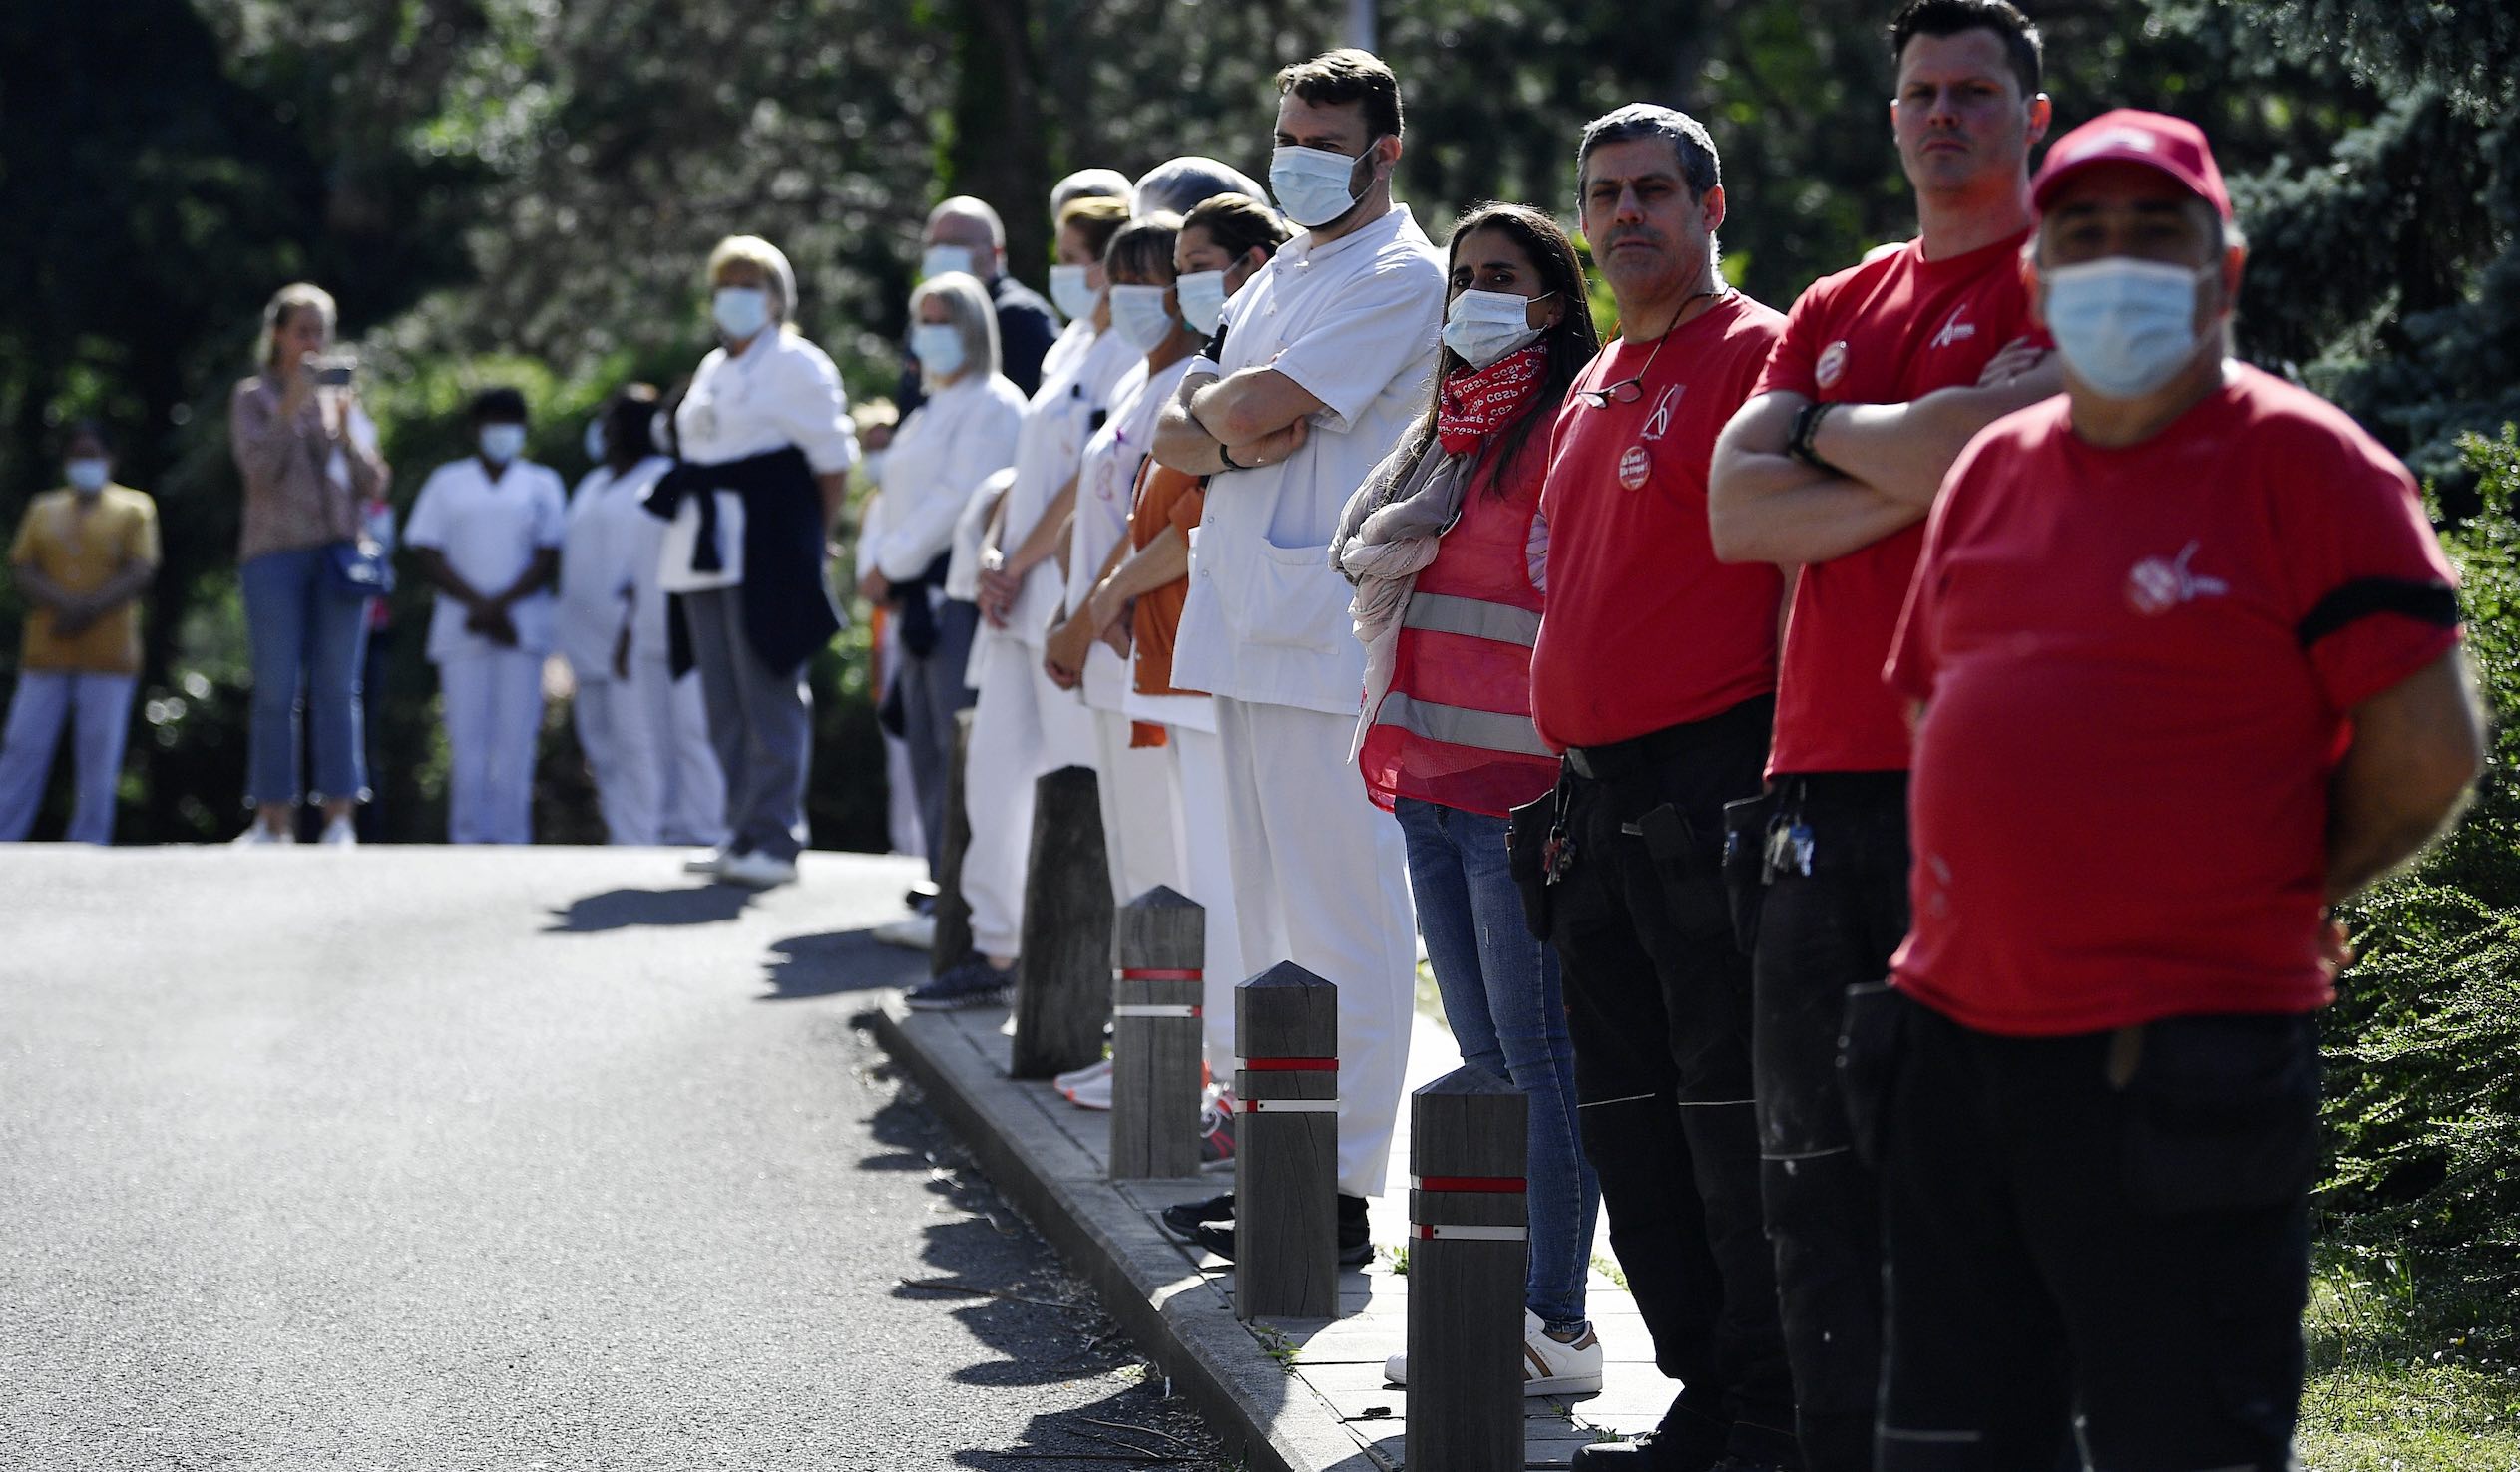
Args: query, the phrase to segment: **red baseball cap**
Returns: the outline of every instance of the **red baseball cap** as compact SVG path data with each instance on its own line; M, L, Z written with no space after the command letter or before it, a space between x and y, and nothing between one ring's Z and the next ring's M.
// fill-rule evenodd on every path
M2105 162L2128 162L2154 168L2211 204L2226 222L2234 215L2225 185L2204 134L2196 125L2179 118L2138 110L2119 108L2088 121L2051 146L2032 184L2033 206L2043 211L2062 183L2085 168Z

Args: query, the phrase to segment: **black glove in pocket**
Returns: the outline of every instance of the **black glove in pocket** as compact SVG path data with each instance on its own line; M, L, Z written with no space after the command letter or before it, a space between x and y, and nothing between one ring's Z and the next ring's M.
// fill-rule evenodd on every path
M1546 941L1551 938L1551 898L1549 894L1547 852L1560 796L1555 790L1508 812L1507 836L1508 872L1518 893L1527 928L1536 940Z

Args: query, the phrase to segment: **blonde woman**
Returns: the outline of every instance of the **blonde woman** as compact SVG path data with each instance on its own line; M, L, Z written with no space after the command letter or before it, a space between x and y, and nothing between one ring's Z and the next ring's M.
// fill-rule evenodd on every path
M826 548L846 500L847 473L858 452L845 391L830 357L794 329L796 283L786 256L763 238L736 235L720 242L709 257L710 312L722 344L705 356L673 417L681 463L659 483L648 509L669 521L659 583L679 603L726 786L727 844L686 867L752 889L790 883L807 836L804 801L813 726L805 666L842 626L825 578Z
M901 426L892 445L884 476L884 518L865 591L890 603L900 631L899 690L932 878L943 847L946 788L955 712L973 703L966 671L980 614L975 603L945 596L957 526L982 486L1014 465L1025 404L1024 394L1001 373L996 318L980 281L952 271L923 282L911 297L912 345L928 392ZM977 955L911 994L911 1004L929 1009L986 1004L1003 996L1012 978L1008 969Z
M230 407L231 452L243 482L239 573L247 623L252 678L246 800L257 816L236 843L244 846L294 843L294 817L301 797L298 732L310 727L312 794L324 812L323 843L344 846L356 843L351 814L367 796L360 709L360 673L371 598L338 574L336 563L363 540L362 506L384 496L390 473L379 455L375 427L359 407L348 365L326 359L338 316L333 298L319 287L295 282L277 292L264 309L261 373L236 384Z

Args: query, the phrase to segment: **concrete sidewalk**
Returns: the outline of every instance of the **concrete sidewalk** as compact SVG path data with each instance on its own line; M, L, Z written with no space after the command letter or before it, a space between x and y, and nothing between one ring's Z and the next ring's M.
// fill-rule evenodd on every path
M1406 1193L1396 1192L1373 1205L1374 1265L1344 1275L1338 1320L1274 1320L1249 1328L1233 1317L1231 1267L1172 1241L1154 1221L1161 1208L1231 1188L1230 1174L1180 1182L1111 1183L1104 1179L1109 1115L1074 1108L1044 1083L1010 1080L1004 1010L917 1014L888 993L875 1020L881 1041L927 1091L930 1105L962 1132L992 1179L1093 1288L1106 1307L1253 1472L1370 1472L1404 1465L1407 1395L1384 1379L1384 1359L1405 1349L1409 1279L1396 1268L1406 1231ZM1582 1443L1652 1428L1678 1387L1653 1368L1651 1344L1627 1292L1594 1269L1587 1303L1610 1360L1600 1395L1526 1399L1526 1466L1563 1469ZM1449 1031L1421 1015L1413 1042L1408 1084L1414 1089L1460 1064ZM1391 1174L1405 1185L1409 1153L1405 1104Z

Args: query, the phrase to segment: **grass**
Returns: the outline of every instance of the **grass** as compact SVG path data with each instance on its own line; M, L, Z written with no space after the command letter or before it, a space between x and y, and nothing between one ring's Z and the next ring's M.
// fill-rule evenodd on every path
M2321 1472L2520 1472L2520 1344L2507 1313L2421 1291L2403 1257L2329 1247L2319 1254L2305 1324L2310 1370L2302 1402L2300 1449L2305 1464Z

